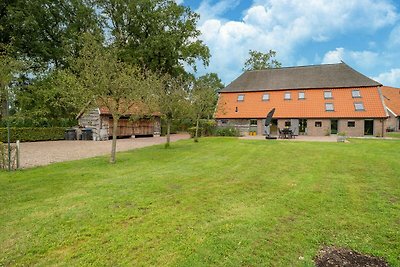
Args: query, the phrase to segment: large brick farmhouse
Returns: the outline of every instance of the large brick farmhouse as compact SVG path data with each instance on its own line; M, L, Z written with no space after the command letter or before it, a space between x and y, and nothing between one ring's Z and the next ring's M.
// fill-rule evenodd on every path
M344 132L349 136L363 136L367 135L382 136L386 130L385 124L388 114L384 105L384 98L381 91L381 84L361 74L342 62L338 64L332 64L247 71L240 76L226 87L220 91L218 105L215 116L219 126L233 126L237 128L244 134L255 132L259 135L264 134L264 124L266 115L272 108L276 109L273 122L272 132L278 128L290 127L297 134L321 136Z

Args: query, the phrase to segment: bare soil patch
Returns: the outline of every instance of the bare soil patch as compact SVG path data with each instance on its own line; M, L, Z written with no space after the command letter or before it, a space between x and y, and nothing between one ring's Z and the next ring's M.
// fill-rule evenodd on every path
M348 249L344 248L332 247L324 246L319 252L315 259L315 263L317 267L390 267L386 261L380 258L369 255L362 254L358 252Z

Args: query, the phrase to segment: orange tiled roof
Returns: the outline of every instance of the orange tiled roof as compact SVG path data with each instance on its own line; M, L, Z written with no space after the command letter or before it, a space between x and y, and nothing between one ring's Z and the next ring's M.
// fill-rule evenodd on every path
M389 87L387 86L383 86L382 89L382 93L384 97L384 101L386 106L393 112L394 112L396 116L400 116L400 88Z
M216 119L227 118L265 118L267 113L273 108L276 108L274 118L382 118L387 117L381 98L378 87L364 87L360 88L312 89L302 90L298 89L285 91L243 92L220 93L217 111L215 115ZM362 102L364 106L365 111L356 111L354 105L357 102ZM354 89L360 90L361 98L352 98L352 92ZM334 111L325 111L325 103L333 103L334 107ZM333 99L324 99L324 91L331 90ZM269 93L270 97L270 101L262 101L262 97L264 93ZM285 92L291 92L291 100L284 100L284 96ZM298 92L305 92L305 100L299 100L298 96ZM244 101L240 102L236 100L239 94L244 95Z

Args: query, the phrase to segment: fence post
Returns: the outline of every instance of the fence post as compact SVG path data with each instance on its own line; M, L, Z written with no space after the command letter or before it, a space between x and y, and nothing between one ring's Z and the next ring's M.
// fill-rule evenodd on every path
M16 142L16 164L17 164L16 168L19 169L20 167L20 142L18 139Z

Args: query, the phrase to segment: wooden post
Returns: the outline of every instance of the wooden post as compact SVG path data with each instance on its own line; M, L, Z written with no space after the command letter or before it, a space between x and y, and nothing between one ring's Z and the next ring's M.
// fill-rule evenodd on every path
M19 169L20 169L20 142L18 139L16 142L16 166L17 164L16 168Z

